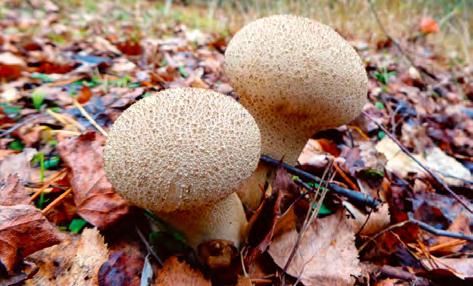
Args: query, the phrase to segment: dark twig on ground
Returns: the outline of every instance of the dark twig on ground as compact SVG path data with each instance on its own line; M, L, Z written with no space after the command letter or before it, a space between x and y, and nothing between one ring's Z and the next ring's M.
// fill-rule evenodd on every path
M415 162L433 178L436 183L449 193L466 209L471 213L473 213L473 211L469 205L458 195L454 191L436 174L411 154L411 153L407 148L403 146L401 142L386 129L383 125L375 121L370 115L363 111L363 115L374 123L391 139L392 139L395 144L410 158Z
M366 205L372 208L376 208L380 203L380 201L366 194L347 189L340 186L334 183L328 183L328 188L335 193L339 195L347 198L353 202L361 204ZM318 177L314 175L290 165L274 159L265 155L261 155L260 161L275 167L280 166L287 170L290 173L299 177L303 180L308 181L312 181L321 184L325 182Z
M472 242L473 242L473 236L464 234L462 233L452 232L439 229L436 228L428 224L418 220L414 219L412 213L407 214L409 218L409 222L413 223L417 225L422 229L432 234L439 236L441 236L453 238L466 240Z
M15 124L6 130L1 130L0 134L0 138L4 137L12 133L21 127L32 122L41 116L43 115L39 114L38 115L34 115L27 118Z
M142 241L146 248L149 254L151 254L156 260L158 264L162 267L163 265L162 261L156 253L145 237L141 231L138 227L136 227L136 231L138 235Z

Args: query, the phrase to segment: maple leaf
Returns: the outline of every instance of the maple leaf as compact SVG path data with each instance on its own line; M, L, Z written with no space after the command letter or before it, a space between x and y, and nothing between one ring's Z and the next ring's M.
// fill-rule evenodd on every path
M39 210L32 206L28 205L17 205L13 206L0 206L0 261L10 273L21 259L39 250L53 245L59 243L62 239L62 234L43 216Z
M77 137L67 140L62 140L57 148L62 159L71 170L72 175L71 182L75 202L78 214L92 224L100 228L106 228L119 220L129 212L129 205L121 196L114 192L112 185L107 179L103 168L103 147L105 139L94 132L89 132Z
M211 284L203 275L202 273L198 271L191 268L188 264L184 262L180 262L177 257L174 256L167 259L163 266L157 274L157 278L153 286L161 286L182 285L205 286L210 286Z
M361 273L358 257L358 252L354 243L354 232L350 224L345 217L344 211L338 211L337 213L322 219L317 219L307 230L300 241L299 246L292 260L287 269L287 273L295 277L300 277L300 281L305 285L353 285L353 280L352 275L356 276ZM279 237L274 239L269 249L269 253L275 262L279 267L284 268L297 240L299 234L294 227L292 230L283 234Z

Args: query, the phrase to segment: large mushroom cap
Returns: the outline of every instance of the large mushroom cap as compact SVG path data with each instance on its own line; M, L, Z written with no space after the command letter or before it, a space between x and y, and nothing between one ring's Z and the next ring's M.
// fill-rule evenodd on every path
M241 98L242 104L252 112L261 115L278 113L282 117L298 120L289 125L303 124L305 128L321 129L338 126L348 122L358 115L366 101L367 83L367 76L361 60L354 49L336 32L332 28L307 18L289 15L277 15L256 20L243 27L231 40L225 53L225 70L233 86Z
M187 88L179 88L166 90L141 100L130 107L116 120L110 132L104 155L105 161L105 170L108 178L119 193L138 206L157 212L167 212L186 209L215 202L234 192L239 183L251 175L258 162L260 151L260 137L259 130L253 118L244 108L231 98L210 90Z

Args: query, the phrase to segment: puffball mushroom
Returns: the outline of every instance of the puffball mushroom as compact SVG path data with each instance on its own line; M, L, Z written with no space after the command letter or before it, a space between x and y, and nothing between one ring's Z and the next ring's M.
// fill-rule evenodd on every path
M261 132L263 154L279 159L283 158L290 164L296 163L299 155L309 138L318 131L339 126L352 120L359 114L366 101L368 79L362 61L354 49L336 32L328 26L307 18L289 15L277 15L259 19L243 27L231 40L226 50L224 68L242 103L256 119ZM258 178L251 178L248 188L257 188L254 182L261 182L265 167L259 166L257 173ZM257 197L259 192L252 191ZM255 206L255 201L249 203Z
M190 88L177 88L166 90L142 99L123 112L111 128L104 153L106 174L117 192L137 206L151 210L164 220L185 234L190 245L195 248L200 244L209 240L229 240L238 248L246 223L246 218L241 202L234 193L240 183L251 175L258 163L261 147L259 130L253 116L232 98L210 90Z

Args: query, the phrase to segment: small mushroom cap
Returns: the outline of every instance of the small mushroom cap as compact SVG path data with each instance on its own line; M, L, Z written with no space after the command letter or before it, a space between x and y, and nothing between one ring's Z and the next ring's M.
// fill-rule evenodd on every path
M278 122L279 125L290 126L301 124L306 128L312 128L312 132L345 124L358 115L366 101L367 85L368 80L362 61L354 49L336 32L332 28L307 18L289 15L277 15L259 19L243 27L231 40L225 53L225 70L233 86L241 98L242 104L258 117L277 113L286 122Z
M178 88L166 90L140 100L122 113L111 129L104 153L106 174L117 191L133 203L156 212L171 212L177 210L183 210L215 202L227 196L235 190L240 182L249 177L258 164L261 146L259 129L253 118L243 107L230 97L209 90L189 88Z

